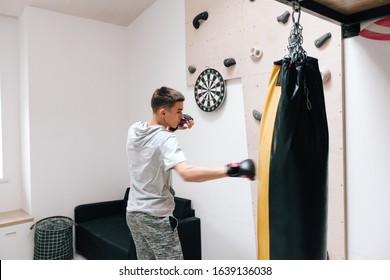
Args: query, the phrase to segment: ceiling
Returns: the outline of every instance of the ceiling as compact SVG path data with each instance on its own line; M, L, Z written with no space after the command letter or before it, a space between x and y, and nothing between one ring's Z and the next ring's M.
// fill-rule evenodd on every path
M350 25L359 24L362 22L386 16L390 15L390 0L298 0L303 10L327 20L343 25ZM291 6L293 0L275 0Z
M138 16L152 4L156 0L0 0L0 14L6 16L19 17L22 13L26 5L29 6L53 11L91 19L123 26L127 26Z
M81 17L124 26L128 26L132 21L151 5L156 0L0 0L0 14L15 17L19 17L22 13L25 6L30 6ZM297 0L300 4L303 10L322 18L342 25L352 25L384 16L390 15L390 0ZM291 6L294 0L275 0Z

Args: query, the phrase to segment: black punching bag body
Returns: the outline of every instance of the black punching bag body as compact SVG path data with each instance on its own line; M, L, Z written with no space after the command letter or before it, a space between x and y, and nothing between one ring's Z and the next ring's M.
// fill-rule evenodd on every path
M268 98L264 109L260 133L259 163L258 240L258 249L259 259L326 259L327 219L327 179L329 143L327 122L322 81L317 59L307 56L302 62L291 63L290 58L275 62L268 89Z

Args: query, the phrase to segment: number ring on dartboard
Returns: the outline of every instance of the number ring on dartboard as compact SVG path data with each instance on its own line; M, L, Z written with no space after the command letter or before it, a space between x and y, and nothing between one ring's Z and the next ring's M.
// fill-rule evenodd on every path
M221 74L216 70L212 68L209 68L200 73L195 83L194 90L194 94L196 103L200 109L206 112L211 112L216 110L221 107L224 101L225 97L225 83L223 78Z

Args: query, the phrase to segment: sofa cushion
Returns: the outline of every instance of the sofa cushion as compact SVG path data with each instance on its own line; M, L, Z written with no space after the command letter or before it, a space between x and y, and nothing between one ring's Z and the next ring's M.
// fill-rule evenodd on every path
M82 247L89 246L88 250L93 250L93 259L136 259L135 246L129 229L125 219L122 215L115 215L107 217L100 218L87 221L79 224L77 229L78 235L84 242L88 241L88 244L78 244Z

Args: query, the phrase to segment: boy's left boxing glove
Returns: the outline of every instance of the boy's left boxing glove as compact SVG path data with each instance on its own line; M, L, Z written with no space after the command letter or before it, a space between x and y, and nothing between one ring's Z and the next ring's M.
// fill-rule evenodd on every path
M247 159L239 163L231 163L227 165L228 169L227 171L227 175L231 177L239 177L243 176L248 178L253 181L256 174L255 173L255 167L254 163L252 159Z

